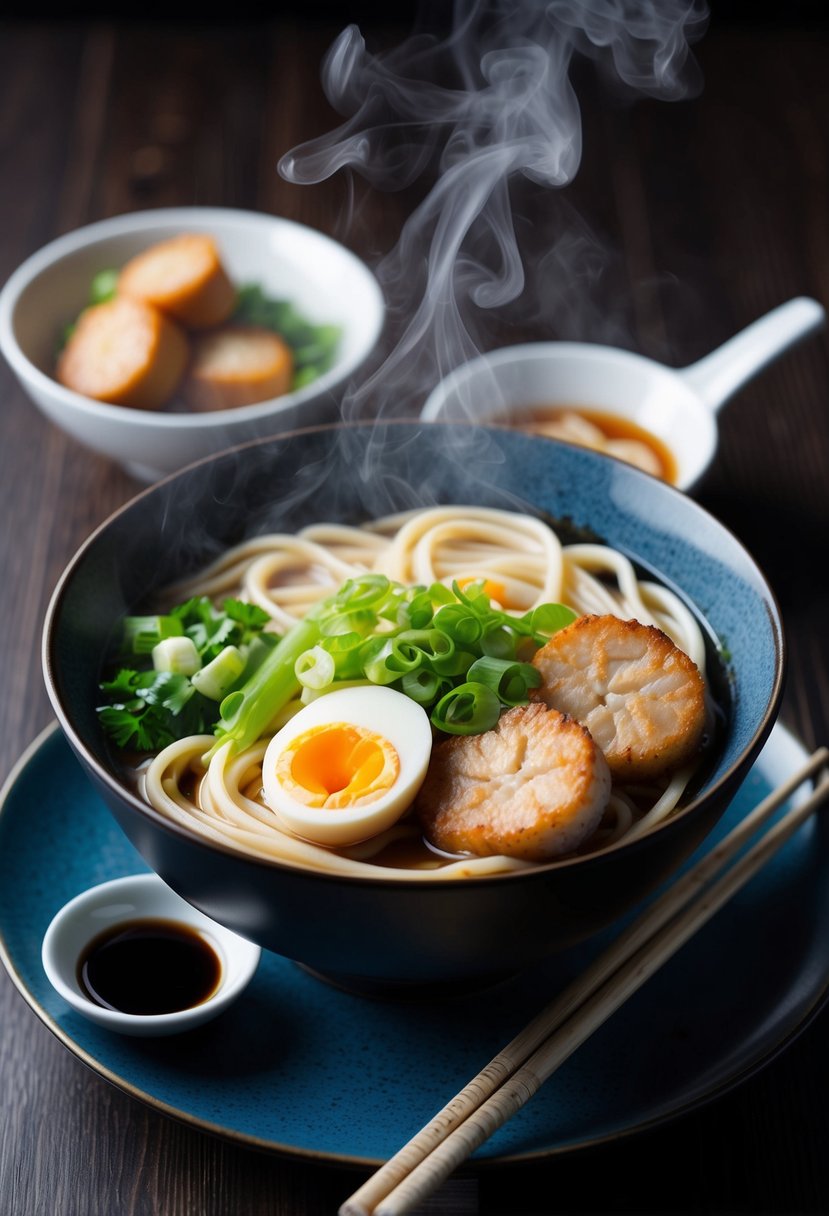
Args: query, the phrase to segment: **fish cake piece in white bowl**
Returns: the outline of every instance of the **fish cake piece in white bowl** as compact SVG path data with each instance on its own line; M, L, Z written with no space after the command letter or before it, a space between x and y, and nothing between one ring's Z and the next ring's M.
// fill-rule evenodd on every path
M377 343L384 322L385 306L381 289L371 270L352 252L318 230L275 216L226 208L180 207L125 214L98 222L61 236L30 256L11 276L0 293L0 348L25 393L48 419L83 445L122 464L141 481L152 481L228 447L299 426L336 421L345 387ZM58 381L56 356L67 330L89 304L91 283L102 272L118 272L139 255L184 235L212 237L234 287L257 285L267 300L284 301L314 327L332 327L340 332L330 366L306 384L297 379L290 390L258 402L203 412L176 408L136 408L133 402L112 405Z

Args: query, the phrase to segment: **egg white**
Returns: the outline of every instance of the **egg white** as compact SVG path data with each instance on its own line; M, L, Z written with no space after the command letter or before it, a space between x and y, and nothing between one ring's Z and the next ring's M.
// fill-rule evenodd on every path
M411 805L424 779L431 754L432 731L428 716L423 708L402 693L381 686L360 686L331 692L317 698L298 712L270 741L263 760L263 791L265 800L281 824L290 832L307 840L332 847L354 844L376 835L392 826ZM389 788L373 796L363 804L333 808L309 806L291 794L279 778L277 770L280 759L299 737L323 725L353 726L373 733L389 743L397 754L399 770Z

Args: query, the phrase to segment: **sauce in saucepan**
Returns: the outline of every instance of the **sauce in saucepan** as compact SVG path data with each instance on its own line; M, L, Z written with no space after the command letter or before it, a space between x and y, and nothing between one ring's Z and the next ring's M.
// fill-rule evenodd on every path
M598 410L565 406L538 406L522 410L515 420L515 427L599 450L635 465L671 484L676 484L678 463L672 453L664 443L649 431L624 417Z

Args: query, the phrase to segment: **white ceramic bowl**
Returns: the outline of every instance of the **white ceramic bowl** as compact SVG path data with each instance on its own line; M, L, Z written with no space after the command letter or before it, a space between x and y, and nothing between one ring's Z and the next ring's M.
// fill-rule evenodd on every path
M11 276L0 293L0 348L29 398L53 422L83 444L116 460L142 481L150 481L225 447L299 426L337 420L339 398L347 382L374 347L381 331L386 308L375 276L354 254L318 231L278 217L223 208L187 207L132 213L95 223L58 238L28 258ZM52 377L59 336L88 300L91 280L99 270L121 267L132 255L163 239L187 231L209 233L216 238L227 271L236 284L258 282L269 296L290 301L310 322L340 325L343 337L333 366L307 387L255 405L209 413L178 413L138 410L99 403L65 388Z
M817 301L804 297L791 300L758 320L709 355L689 367L675 370L627 350L586 343L542 342L502 348L483 355L454 370L438 384L426 400L421 413L422 419L518 424L522 415L539 407L571 407L595 410L629 420L658 438L675 457L677 487L686 491L696 486L715 456L718 440L717 412L745 383L792 344L825 325L825 311Z
M67 903L54 917L43 939L42 960L47 977L61 997L78 1012L104 1028L126 1035L150 1037L180 1033L207 1022L222 1012L239 997L254 975L261 956L261 948L210 919L182 899L154 873L144 873L110 881L83 892ZM215 990L206 1000L189 1008L162 1014L129 1014L99 1005L88 997L79 983L78 963L87 946L98 936L114 926L141 919L159 919L177 922L196 930L212 947L221 962L221 974Z

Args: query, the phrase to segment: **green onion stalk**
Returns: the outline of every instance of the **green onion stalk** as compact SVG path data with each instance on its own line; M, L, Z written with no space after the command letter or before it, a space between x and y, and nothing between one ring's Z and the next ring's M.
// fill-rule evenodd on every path
M367 574L348 580L338 591L318 604L267 653L251 676L222 700L211 755L230 740L232 753L252 745L266 730L286 704L300 693L308 698L356 683L367 683L394 688L423 705L436 729L448 734L475 734L493 728L503 708L525 703L540 681L539 672L522 656L544 644L552 634L575 619L576 614L562 604L544 604L518 617L493 607L481 582L461 588L457 584L408 587L377 574Z

